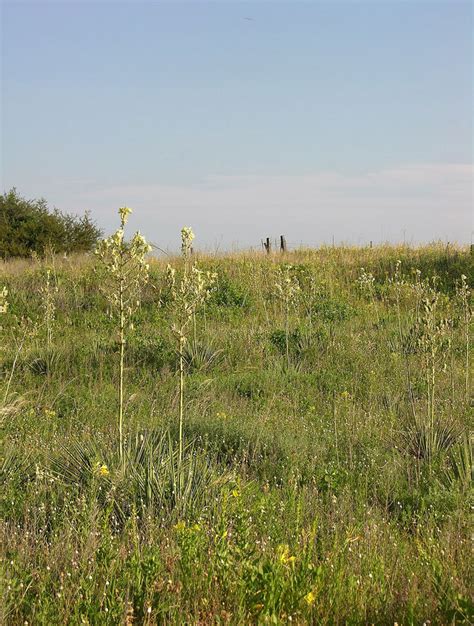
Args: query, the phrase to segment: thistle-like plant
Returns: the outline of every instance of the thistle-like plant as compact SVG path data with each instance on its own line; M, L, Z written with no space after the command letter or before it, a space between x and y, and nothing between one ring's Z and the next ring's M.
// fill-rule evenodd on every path
M285 264L278 267L277 273L274 285L274 291L275 295L281 302L283 307L285 318L285 333L287 366L289 367L290 363L289 352L289 321L291 309L296 309L300 300L301 288L298 278L293 271L294 267L290 264Z
M174 313L172 327L173 334L177 342L179 361L179 455L180 462L182 461L183 451L184 392L186 355L185 350L188 339L189 329L197 311L207 301L217 276L214 272L200 270L195 263L190 263L191 250L194 234L191 228L185 226L181 231L181 251L183 262L182 271L178 274L176 269L169 265L167 267L166 280L171 294Z
M124 359L126 340L126 331L131 322L132 315L140 305L140 295L143 284L147 281L149 267L146 261L146 255L152 248L140 233L136 232L130 241L126 241L124 237L124 231L131 209L127 207L121 207L118 212L120 217L120 226L116 232L109 237L101 240L98 244L95 253L105 271L104 292L118 321L119 347L118 415L119 441L120 456L123 458L124 445L123 438Z

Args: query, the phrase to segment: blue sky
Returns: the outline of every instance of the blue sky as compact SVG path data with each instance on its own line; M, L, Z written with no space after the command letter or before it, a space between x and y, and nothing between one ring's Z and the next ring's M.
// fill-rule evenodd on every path
M434 239L470 241L472 228L472 138L473 110L472 3L459 1L435 1L213 2L103 2L3 2L2 7L2 188L16 187L25 197L45 197L51 205L73 213L88 209L103 228L109 231L115 224L114 210L124 203L136 209L130 223L163 247L175 247L181 225L192 224L203 247L257 246L261 237L285 233L291 242L315 244L332 240L356 243L386 240L428 241Z

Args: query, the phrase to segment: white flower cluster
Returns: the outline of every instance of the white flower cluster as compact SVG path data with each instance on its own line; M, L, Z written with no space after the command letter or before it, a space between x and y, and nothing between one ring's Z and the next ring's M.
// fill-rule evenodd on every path
M191 228L183 227L181 231L182 253L185 262L182 274L178 281L176 269L168 264L166 272L166 281L174 303L175 313L176 318L172 328L175 335L179 338L182 345L186 342L186 329L198 308L208 299L217 277L217 273L201 270L193 263L189 269L187 259L195 236Z
M375 282L375 278L372 273L367 271L363 266L360 269L359 275L356 281L358 287L361 292L367 295L372 295L374 290Z
M0 314L4 314L7 312L8 306L7 295L8 297L8 289L4 286L0 291Z
M278 268L274 288L275 286L275 293L276 297L283 301L286 307L296 306L300 297L301 289L300 282L294 272L294 267L290 264L284 264Z
M129 317L139 304L138 294L142 283L146 282L148 278L149 265L146 261L146 256L152 249L140 232L136 232L129 242L124 239L124 227L132 210L127 207L122 207L118 210L121 222L120 228L110 236L101 240L96 247L95 253L107 272L107 276L113 284L105 287L106 295L115 307L120 305L119 299L122 298L122 306Z
M183 227L181 230L181 239L182 243L181 246L182 250L182 254L186 257L188 256L191 250L192 243L195 237L191 227Z

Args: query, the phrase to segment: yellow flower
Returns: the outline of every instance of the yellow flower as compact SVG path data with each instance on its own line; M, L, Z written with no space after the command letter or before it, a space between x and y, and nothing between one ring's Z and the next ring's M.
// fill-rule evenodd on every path
M108 465L102 464L99 469L99 474L102 476L108 476L110 473L107 466Z
M186 528L186 521L182 520L179 520L173 527L174 529L179 532L184 531Z
M277 553L279 556L279 560L281 564L288 564L288 563L292 564L296 561L296 557L289 554L289 546L287 545L279 545L277 549Z
M314 603L316 598L314 593L311 591L304 596L304 599L308 606L312 606Z
M97 476L105 477L109 475L110 473L108 468L106 464L103 464L99 462L97 462L94 467L94 474Z
M233 489L231 493L234 498L236 498L240 497L240 491L237 489Z

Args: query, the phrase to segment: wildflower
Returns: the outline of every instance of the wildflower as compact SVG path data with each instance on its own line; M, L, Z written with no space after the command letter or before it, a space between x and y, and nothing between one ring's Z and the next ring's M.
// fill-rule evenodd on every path
M179 520L173 527L177 532L181 532L185 530L186 528L186 521L182 520Z
M8 297L8 291L6 287L4 286L0 291L0 314L4 314L7 312L8 306L7 295Z
M281 544L283 545L279 545L277 549L277 553L279 557L279 562L282 564L294 563L296 561L296 557L289 554L289 546L285 544Z
M304 599L308 606L312 606L314 603L316 598L315 594L311 591L304 596Z
M99 462L97 462L94 467L94 473L96 476L105 477L109 475L110 473L108 468L107 465Z
M237 489L233 489L231 493L234 498L236 498L240 497L240 491Z
M128 216L132 213L132 209L128 207L124 206L124 207L119 208L119 214L121 219L122 225L123 226L125 225L128 219Z
M172 331L175 336L178 346L180 376L179 381L180 396L179 411L179 459L181 463L183 452L184 391L185 369L185 358L184 349L186 345L189 325L195 318L195 313L206 301L209 297L216 277L216 273L205 272L196 267L194 263L190 263L188 258L194 235L190 227L183 227L181 231L182 247L184 266L178 282L175 269L168 265L166 272L166 276L174 307L174 318L172 322Z
M94 252L106 271L103 290L117 317L119 336L119 363L120 373L117 388L118 394L118 423L120 456L123 457L123 368L127 326L133 314L139 308L141 287L148 281L148 265L145 261L146 254L152 249L143 237L138 231L128 243L124 238L124 229L128 216L132 211L127 207L122 207L118 210L120 218L120 228L108 238L100 240Z
M194 240L195 236L191 228L189 227L184 227L181 229L182 251L184 256L187 256L191 248L192 242Z

